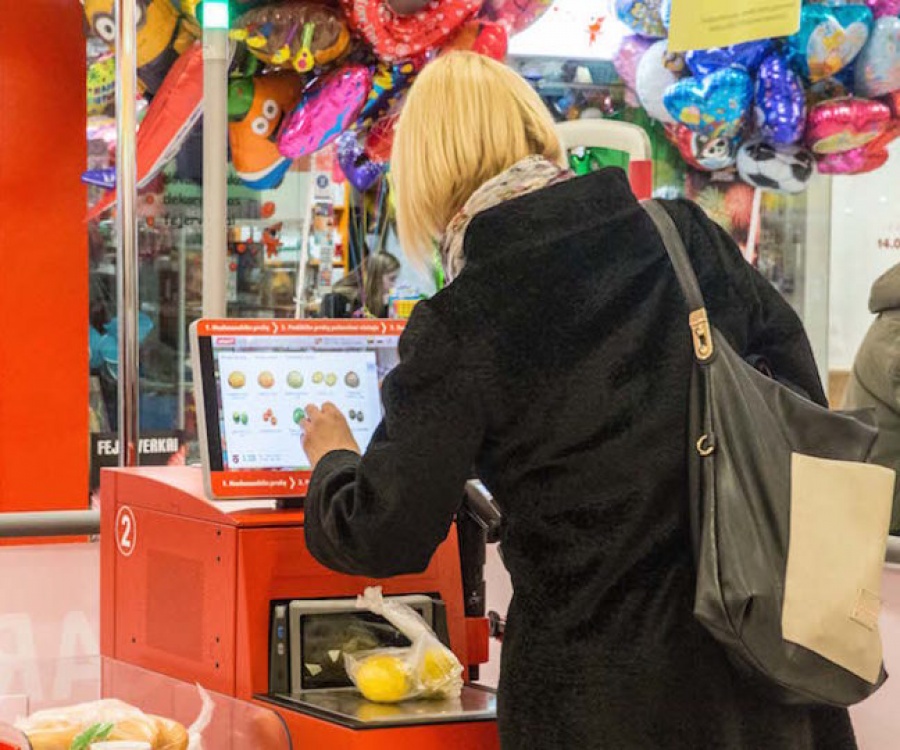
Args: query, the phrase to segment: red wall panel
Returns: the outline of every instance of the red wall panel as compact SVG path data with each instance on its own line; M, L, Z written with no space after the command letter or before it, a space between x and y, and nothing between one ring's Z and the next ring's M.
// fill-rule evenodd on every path
M87 502L89 452L88 443L88 271L85 192L79 179L86 162L85 113L85 52L80 3L75 0L0 0L0 259L0 511L84 507Z

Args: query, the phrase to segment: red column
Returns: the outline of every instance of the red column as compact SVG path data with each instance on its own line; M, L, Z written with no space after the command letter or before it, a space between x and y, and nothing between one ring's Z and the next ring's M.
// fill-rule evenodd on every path
M85 110L85 52L80 3L75 0L29 0L0 3L0 260L0 511L86 507L89 463L88 422L88 270L85 191L79 179L86 162Z

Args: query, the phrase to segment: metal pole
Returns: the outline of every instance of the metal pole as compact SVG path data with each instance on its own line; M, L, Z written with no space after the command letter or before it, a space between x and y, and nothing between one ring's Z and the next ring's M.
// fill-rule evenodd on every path
M204 75L203 156L203 316L221 318L227 315L226 279L227 249L227 122L228 30L223 28L211 28L204 23L203 38Z
M136 216L137 192L136 139L136 110L137 88L136 63L136 13L135 0L116 0L116 81L117 147L116 152L117 202L116 226L117 234L118 402L119 466L136 466L138 460L136 448L139 431L139 362L138 339L139 290L138 279L138 248Z
M185 427L185 416L186 376L185 372L186 362L187 333L186 328L187 324L186 307L187 303L186 294L187 252L187 231L182 228L179 245L179 268L178 275L179 281L178 298L179 302L178 317L178 428L183 431Z
M75 536L96 535L100 533L101 520L99 511L47 511L39 512L0 513L0 538L21 538L28 537L41 538L63 536Z

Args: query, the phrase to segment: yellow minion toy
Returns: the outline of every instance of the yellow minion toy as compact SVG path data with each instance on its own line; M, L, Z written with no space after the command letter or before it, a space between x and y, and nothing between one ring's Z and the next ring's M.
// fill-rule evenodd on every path
M170 0L136 0L137 28L137 76L144 90L152 94L158 89L172 64L195 41L195 30L179 12ZM94 33L110 45L114 47L116 28L114 14L114 0L84 0L84 12L88 26Z

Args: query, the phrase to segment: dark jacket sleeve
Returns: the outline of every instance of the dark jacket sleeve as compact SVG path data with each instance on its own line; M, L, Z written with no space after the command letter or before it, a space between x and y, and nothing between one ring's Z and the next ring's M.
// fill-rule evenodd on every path
M678 201L668 206L688 244L707 305L712 323L727 334L742 356L764 358L776 377L800 389L812 400L824 406L828 405L809 340L799 316L773 285L745 260L734 240L697 205L687 201Z
M347 452L328 453L315 469L305 507L305 537L310 552L324 565L342 572L379 578L425 570L437 546L445 539L460 502L484 433L483 412L471 376L463 366L460 346L427 303L419 304L400 342L401 363L384 381L382 392L385 416L363 457Z

